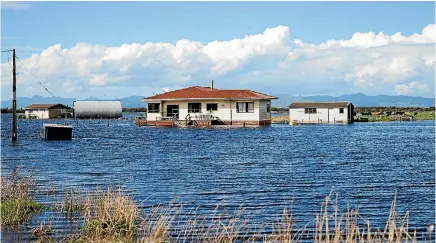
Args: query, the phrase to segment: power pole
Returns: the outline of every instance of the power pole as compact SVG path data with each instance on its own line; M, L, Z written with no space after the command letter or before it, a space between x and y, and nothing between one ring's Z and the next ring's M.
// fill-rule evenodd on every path
M16 65L15 60L16 58L15 53L15 49L13 49L13 90L12 89L13 93L12 111L13 115L12 124L12 140L13 142L17 140L17 126L16 107Z

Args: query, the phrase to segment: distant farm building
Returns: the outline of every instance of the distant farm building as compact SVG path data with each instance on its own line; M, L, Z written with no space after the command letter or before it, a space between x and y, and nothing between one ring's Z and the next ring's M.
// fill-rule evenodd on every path
M122 107L120 101L73 101L74 114L74 118L81 119L117 119L122 117Z
M66 112L67 114L67 109L69 109L69 107L62 104L33 104L24 108L25 112L25 117L28 119L46 119L57 118L63 116Z
M271 124L271 100L276 98L276 97L245 89L232 90L218 89L214 88L212 83L211 87L207 87L195 86L163 93L143 99L148 104L146 124L150 125L167 126L173 126L177 124L200 126L215 125L243 125L262 126Z
M353 123L354 105L350 102L294 102L289 105L289 110L290 122L301 123L318 124L316 123L325 124L344 124Z

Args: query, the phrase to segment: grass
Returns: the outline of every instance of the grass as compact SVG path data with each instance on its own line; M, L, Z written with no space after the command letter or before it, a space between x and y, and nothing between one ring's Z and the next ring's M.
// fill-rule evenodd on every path
M91 241L99 240L110 241L117 241L123 239L129 242L133 240L139 216L139 210L132 198L128 196L120 189L118 190L108 189L104 191L98 191L92 194L88 194L84 206L84 222L83 233L80 240Z
M397 213L396 200L394 197L384 228L375 228L359 213L359 209L352 209L348 206L341 210L338 203L338 197L327 196L321 205L319 211L311 218L306 219L306 224L298 228L291 209L284 209L280 217L270 222L265 222L260 225L252 223L251 217L256 215L247 215L243 207L229 212L219 204L211 213L203 214L197 208L187 209L183 205L172 202L167 206L160 205L152 207L145 214L128 193L120 189L110 189L90 192L85 196L78 190L71 189L62 194L63 198L62 206L56 209L64 212L80 214L83 226L76 236L70 235L64 242L193 242L227 243L240 242L298 242L309 241L318 243L323 242L331 242L335 243L344 242L415 242L427 240L431 243L431 237L434 232L427 233L425 240L417 238L417 231L409 227L409 211L403 214ZM11 176L2 177L2 225L14 225L26 221L35 213L41 210L42 206L32 200L31 188L35 181L30 177L20 176L18 172L14 172ZM55 231L52 226L54 220L50 219L47 224L43 222L33 230L33 234L39 238L38 242L54 242Z
M65 190L63 194L62 193L63 199L61 204L56 206L55 209L56 209L65 213L68 217L72 219L75 215L79 214L84 211L85 207L85 199L84 199L80 190L76 190L72 188L68 189L70 190Z
M271 118L271 122L289 123L289 116L272 116Z
M418 112L414 117L415 120L434 120L435 118L435 113L434 111L430 112L429 111L426 111L422 112Z
M138 242L209 242L214 243L223 242L227 243L236 242L300 242L309 240L316 243L325 242L331 242L335 243L344 242L417 242L416 231L409 229L408 212L403 216L399 215L396 209L396 200L393 201L385 228L374 228L359 214L359 210L347 208L346 212L340 212L338 205L338 199L334 200L329 195L325 200L315 218L303 227L297 229L292 213L285 209L280 219L270 224L265 224L260 228L254 230L250 228L249 223L250 217L242 216L241 209L233 215L214 214L210 217L197 216L178 222L173 214L174 210L167 208L161 208L159 214L156 209L146 223L154 225L142 236ZM270 233L266 233L265 229L272 229ZM255 232L248 236L247 232Z
M45 222L41 222L38 227L35 228L32 233L33 233L33 235L38 237L38 239L37 243L48 243L55 242L55 241L52 237L52 233L53 235L54 231L52 227L53 223L53 219L51 218L50 217L48 224L45 224Z
M17 225L27 221L32 217L32 215L42 210L43 205L33 200L33 193L32 193L35 182L31 175L29 176L22 175L18 169L16 169L8 176L1 176L1 224L7 226L17 226Z

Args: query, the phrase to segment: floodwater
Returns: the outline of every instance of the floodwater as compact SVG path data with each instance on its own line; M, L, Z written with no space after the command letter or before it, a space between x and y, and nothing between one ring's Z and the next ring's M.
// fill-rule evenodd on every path
M214 129L139 127L130 120L103 121L98 120L66 121L73 126L73 141L45 141L40 139L39 132L44 122L35 120L18 120L18 142L10 143L11 120L9 115L2 115L1 125L1 168L4 175L16 167L37 169L38 183L44 185L54 184L62 188L79 187L83 191L96 188L104 188L110 185L125 187L134 197L137 203L144 206L167 203L174 199L189 206L198 207L206 213L214 209L214 205L219 204L231 210L243 206L252 216L252 222L274 221L291 202L297 224L303 225L314 219L314 214L319 211L323 198L332 192L339 195L339 206L344 209L348 204L353 208L358 208L361 215L375 226L383 228L388 216L390 207L396 193L398 209L400 213L410 212L410 227L425 232L425 227L435 221L435 139L435 121L410 122L356 123L349 125L311 125L291 126L284 124L263 128ZM18 234L24 235L41 220L47 220L49 213L43 213L31 221L24 231L16 232L2 230L2 239L16 239ZM50 202L50 197L37 194L37 200L46 203ZM56 221L59 227L66 229L66 222ZM50 121L50 123L64 123L65 121Z

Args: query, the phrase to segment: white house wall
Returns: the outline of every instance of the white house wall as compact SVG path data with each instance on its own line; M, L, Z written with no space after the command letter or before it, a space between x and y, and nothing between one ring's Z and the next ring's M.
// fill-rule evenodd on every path
M344 108L344 112L342 114L338 112L340 108L316 108L317 112L316 113L308 114L305 113L305 108L290 108L289 113L290 121L296 121L300 123L348 123L348 108Z
M49 119L49 111L45 109L35 109L31 110L25 110L25 114L26 118L29 118L32 114L32 116L36 116L39 119Z
M188 101L162 101L160 107L161 113L147 113L147 121L154 121L161 116L162 111L166 116L167 112L167 105L179 105L179 120L184 120L187 115L190 114L191 119L195 119L195 115L205 115L210 114L219 118L224 121L250 121L269 120L271 115L266 112L266 104L271 102L269 101L262 101L256 100L252 101L248 100L233 101L221 100L192 100ZM250 113L238 113L236 109L236 102L254 102L254 112ZM188 103L201 103L201 113L192 113L188 113ZM207 104L212 104L214 103L218 104L218 111L207 111ZM153 101L148 103L154 103Z

